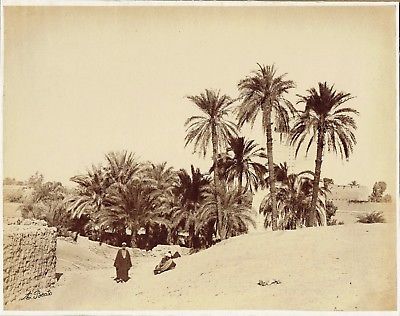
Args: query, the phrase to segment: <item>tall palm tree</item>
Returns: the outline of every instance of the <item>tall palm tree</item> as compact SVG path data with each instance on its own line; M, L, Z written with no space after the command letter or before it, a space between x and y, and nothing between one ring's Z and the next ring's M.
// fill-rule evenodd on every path
M310 171L305 171L298 174L291 174L281 178L277 191L278 226L278 228L283 230L290 229L295 229L302 226L306 223L308 212L311 202L313 186L313 181L311 177L314 174ZM272 207L271 194L268 194L263 200L260 206L260 211L265 217L264 225L267 227L271 226L272 222ZM318 222L321 223L325 221L325 209L326 193L329 191L321 187L318 193L317 206Z
M236 136L237 132L236 124L226 118L230 112L230 105L235 101L225 94L221 95L219 91L205 89L205 92L195 96L188 96L188 99L194 103L203 113L203 115L190 117L185 123L187 134L185 138L185 146L193 142L194 144L194 151L202 153L204 157L211 142L213 157L213 163L216 169L214 173L214 196L217 201L217 189L219 185L218 178L218 155L219 151L226 147L227 142L231 137ZM219 215L217 227L219 233L221 226L221 218Z
M254 159L261 158L266 158L264 151L254 140L247 140L243 137L234 137L229 140L227 154L222 156L218 159L219 167L224 170L224 175L227 181L231 182L236 179L237 183L238 193L239 195L250 190L252 193L257 190L260 185L263 185L263 179L267 169L263 164L255 161ZM243 181L245 185L243 191ZM212 172L215 166L211 170Z
M295 87L294 81L288 80L284 80L286 74L280 75L276 75L276 70L274 66L266 66L258 64L259 69L239 82L238 87L240 94L240 98L242 101L237 110L238 125L242 126L247 122L253 126L258 114L261 113L262 119L262 124L267 140L266 144L269 174L270 183L269 184L272 202L272 226L273 230L277 230L276 215L277 217L275 179L273 157L273 143L272 124L275 123L275 131L283 134L288 133L290 129L289 125L290 113L295 114L295 109L285 97L289 90ZM271 118L274 114L274 120Z
M337 154L339 152L342 159L344 158L348 159L356 142L356 138L353 131L357 128L355 120L351 115L354 114L358 116L359 112L349 107L341 107L341 105L353 98L350 93L338 92L334 90L334 86L329 87L326 83L319 83L319 90L312 88L307 91L308 95L304 96L298 95L300 99L298 103L305 103L305 111L298 118L291 131L290 144L297 144L296 153L296 157L301 146L305 141L308 136L309 138L306 150L307 154L313 142L317 144L312 200L308 225L316 225L316 208L321 170L323 151L326 146L328 151L332 151ZM326 225L326 223L321 224Z

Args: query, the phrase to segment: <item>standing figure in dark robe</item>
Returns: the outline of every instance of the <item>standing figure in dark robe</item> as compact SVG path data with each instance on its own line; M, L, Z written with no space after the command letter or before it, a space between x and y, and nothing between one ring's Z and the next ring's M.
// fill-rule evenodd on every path
M117 276L115 280L119 283L120 282L125 282L129 280L128 272L132 265L129 252L126 248L126 244L125 241L122 245L121 249L118 250L114 264L116 268L116 272Z

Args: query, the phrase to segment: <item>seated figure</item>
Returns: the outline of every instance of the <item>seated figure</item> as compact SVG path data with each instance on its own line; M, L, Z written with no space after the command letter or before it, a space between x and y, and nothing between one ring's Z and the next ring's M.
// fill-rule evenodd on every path
M170 251L164 255L159 264L155 267L154 271L154 275L156 275L169 270L174 269L176 265L174 261L173 260L172 261L173 257Z

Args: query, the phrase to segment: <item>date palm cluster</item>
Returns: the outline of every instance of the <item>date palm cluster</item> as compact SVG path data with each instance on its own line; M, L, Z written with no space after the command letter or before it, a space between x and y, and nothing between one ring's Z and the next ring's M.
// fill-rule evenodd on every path
M189 172L183 169L175 170L166 163L156 164L149 162L139 162L132 153L122 152L112 152L106 155L106 164L102 166L94 166L85 174L72 177L71 180L78 184L76 191L66 201L67 211L72 218L87 218L87 224L94 232L100 234L105 231L111 232L119 236L121 240L126 240L128 231L130 231L132 246L152 247L159 243L178 243L179 233L188 234L187 246L195 248L211 246L216 234L215 229L217 217L213 186L209 175L201 173L199 169L192 166ZM248 224L255 224L251 213L251 203L234 192L227 191L219 195L224 206L222 216L224 224L224 238L248 232ZM142 228L146 231L145 245L140 245L138 233Z

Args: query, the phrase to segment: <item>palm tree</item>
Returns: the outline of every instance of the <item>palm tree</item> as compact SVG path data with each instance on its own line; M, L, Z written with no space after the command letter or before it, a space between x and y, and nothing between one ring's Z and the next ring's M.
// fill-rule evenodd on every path
M94 223L98 223L99 217L102 213L103 209L110 206L110 192L115 193L116 190L123 191L125 185L131 181L139 179L141 168L140 164L136 160L133 154L126 151L120 152L110 152L105 156L107 163L106 167L92 165L91 170L88 170L87 174L75 176L70 179L79 185L72 196L67 199L68 206L67 209L72 218L81 218L82 216Z
M308 152L313 142L317 142L317 152L316 154L313 190L310 214L308 225L312 226L316 224L316 208L321 170L323 151L326 146L328 151L332 151L337 154L339 152L342 158L348 159L353 147L356 143L356 138L353 131L357 128L355 121L350 114L359 114L359 112L349 107L339 107L343 104L353 98L350 93L338 92L334 90L334 86L328 87L327 82L319 84L319 92L314 88L308 90L308 95L304 96L298 95L300 99L298 103L305 103L305 110L299 117L291 130L290 145L297 144L296 153L296 157L302 144L309 137L306 153ZM326 225L326 223L321 224Z
M212 146L213 157L213 163L217 172L214 172L214 196L217 201L217 189L219 185L218 180L218 155L219 151L226 147L227 142L231 137L236 136L237 132L236 124L228 120L227 117L230 112L230 105L235 101L226 95L220 95L219 91L210 90L206 89L206 91L197 96L189 96L187 97L202 111L204 115L190 117L185 123L187 134L185 138L185 146L193 142L194 144L194 151L202 153L204 157L211 142ZM221 226L221 219L219 215L217 227L219 233Z
M98 214L103 206L107 196L107 190L111 184L103 169L103 168L92 165L92 168L87 171L87 174L74 176L70 180L78 184L78 187L75 193L68 200L68 206L67 208L70 213L72 218L79 218L83 215L89 215L87 216Z
M309 176L314 174L310 171L305 171L298 174L292 174L282 177L277 190L278 227L278 228L283 230L290 229L295 229L304 225L306 221L311 202L312 196L313 181ZM271 226L272 222L272 204L271 193L269 193L263 200L260 206L259 212L265 216L265 227ZM326 221L325 214L325 203L327 190L320 187L317 201L318 221L320 223Z
M149 162L144 165L144 171L146 174L148 179L151 179L156 187L160 190L169 190L170 187L172 187L176 180L177 176L172 167L167 167L167 162L160 163L156 164Z
M257 190L260 185L263 185L263 178L267 170L265 166L253 160L257 158L266 158L263 147L261 148L256 144L254 140L247 140L243 137L234 137L229 140L229 144L226 155L220 155L218 162L220 169L223 169L223 173L227 181L232 182L235 178L237 181L237 186L239 195L250 190L252 193ZM245 184L244 191L243 190L243 180ZM212 172L214 170L214 166L211 169Z
M238 187L230 190L222 190L219 192L223 226L222 227L222 238L224 239L248 232L249 225L256 226L253 216L251 194L244 194L238 191ZM217 205L211 193L206 193L204 202L199 211L196 218L197 225L196 226L196 232L199 233L203 228L208 227L217 220Z
M184 229L189 233L190 248L194 246L195 237L195 219L199 208L204 198L206 192L209 188L210 180L200 172L198 168L196 169L191 165L191 176L182 168L178 173L178 181L174 189L174 192L178 199L178 203L173 209L172 219L173 221L173 226L176 229L183 225Z
M285 163L275 164L274 165L274 173L276 181L276 183L281 184L287 184L289 173L288 174L288 169L287 162L283 162ZM263 181L266 183L267 187L269 186L270 180L269 176ZM269 173L268 171L267 169L267 173Z
M170 226L170 223L157 212L157 197L158 197L156 188L142 181L135 179L122 186L110 188L108 202L108 206L104 208L100 214L99 219L100 227L105 228L111 228L118 232L124 232L128 227L132 232L132 242L136 242L136 233L140 228L156 224L161 225Z
M177 205L176 197L174 194L174 189L178 181L178 176L176 171L172 167L168 167L166 162L156 164L148 162L143 165L143 171L144 179L155 188L156 200L156 208L157 216L164 218L167 222L172 222L172 218L173 208ZM163 225L166 234L167 242L173 243L175 235L172 229L172 226Z
M133 153L129 153L126 151L119 152L111 152L105 155L107 166L103 168L109 181L114 184L123 185L127 183L133 179L137 179L138 175L141 170L141 165L137 162L135 157Z
M167 162L156 164L149 162L143 166L143 172L145 179L155 187L159 196L159 205L169 202L174 198L173 194L173 190L175 185L178 180L177 174L172 167L167 167Z
M291 103L283 96L296 86L292 80L284 80L285 74L277 76L275 66L266 66L258 64L259 70L252 72L252 75L247 77L239 82L238 87L240 94L240 98L242 101L237 110L238 126L242 126L247 122L253 126L258 115L261 111L263 129L266 135L267 143L266 142L269 174L270 183L269 184L272 202L272 226L273 230L277 230L276 215L277 217L275 178L274 170L273 155L272 115L274 114L275 131L282 134L290 132L288 110L294 115L295 110Z

